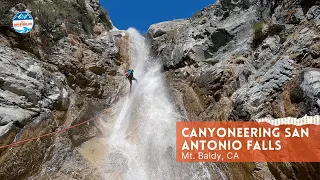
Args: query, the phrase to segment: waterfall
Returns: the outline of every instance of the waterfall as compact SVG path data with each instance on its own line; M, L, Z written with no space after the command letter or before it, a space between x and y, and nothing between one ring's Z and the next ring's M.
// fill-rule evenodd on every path
M130 68L134 69L134 76L138 79L138 83L133 81L131 92L123 99L118 114L115 118L112 132L107 141L108 147L106 154L106 164L103 171L106 179L144 180L183 179L211 179L210 174L205 166L195 163L177 163L175 159L175 122L180 118L174 110L172 103L170 101L159 62L149 56L149 48L143 36L142 37L136 29L128 28L130 47L130 58L131 64Z

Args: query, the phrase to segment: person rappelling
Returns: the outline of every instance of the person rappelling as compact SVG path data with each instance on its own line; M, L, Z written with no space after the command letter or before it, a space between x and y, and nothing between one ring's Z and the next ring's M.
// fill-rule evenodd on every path
M134 70L132 69L128 69L126 72L126 76L129 81L130 85L130 89L132 85L132 81L134 80L138 83L137 79L133 76L133 74Z
M298 18L297 13L295 9L291 9L293 10L289 10L287 16L287 23L292 24L296 24L300 23L300 19Z

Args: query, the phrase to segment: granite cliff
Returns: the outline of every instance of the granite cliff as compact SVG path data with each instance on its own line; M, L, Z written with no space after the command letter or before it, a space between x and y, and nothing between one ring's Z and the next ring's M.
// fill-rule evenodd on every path
M78 123L92 117L117 100L125 91L122 62L126 59L126 46L127 40L125 32L115 30L105 10L100 6L99 1L92 0L22 1L11 1L1 0L0 53L0 144L3 145L55 131ZM102 179L93 173L97 170L75 149L82 143L101 133L92 122L77 129L62 133L52 137L47 137L17 146L0 150L0 179L78 179L91 178ZM29 11L33 15L35 22L34 30L25 35L15 33L11 26L11 18L17 11Z
M303 0L218 0L215 4L205 7L190 18L158 23L153 25L149 28L147 36L155 58L162 62L164 72L171 96L174 100L177 111L189 120L196 121L248 120L264 118L302 117L306 115L312 116L320 114L320 33L320 2ZM319 179L319 163L232 163L230 164L208 164L213 170L218 166L225 173L224 177L216 170L215 175L216 179L225 178L229 179Z
M190 18L158 23L150 26L146 39L151 48L152 56L160 62L174 107L181 116L193 121L226 120L248 120L269 117L273 118L313 116L320 115L320 5L318 0L218 0L215 4L205 7ZM127 31L116 30L105 10L101 7L98 0L57 0L53 1L39 0L1 0L0 45L0 145L5 145L10 143L48 133L74 125L95 116L105 109L114 105L128 92L128 86L123 72L129 65L129 40ZM75 129L8 148L0 149L0 179L105 179L98 167L87 157L104 152L104 147L89 149L100 145L98 139L103 133L98 123L91 122ZM319 179L320 171L319 163L206 163L201 165L209 169L212 179ZM36 24L33 31L26 35L17 34L11 27L11 18L17 11L28 11L32 13ZM115 115L107 111L103 117L107 119Z

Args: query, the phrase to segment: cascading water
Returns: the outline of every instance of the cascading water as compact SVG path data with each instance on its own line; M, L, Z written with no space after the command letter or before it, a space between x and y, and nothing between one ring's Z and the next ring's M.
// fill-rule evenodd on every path
M135 29L130 28L128 31L130 40L130 51L131 68L134 69L134 75L138 80L137 84L134 80L131 91L121 103L122 108L118 109L119 114L116 118L111 135L108 138L108 148L104 172L106 179L123 179L146 180L150 179L154 180L161 179L211 179L208 171L205 166L199 164L177 163L175 160L175 123L178 117L168 97L164 80L162 76L160 64L149 56L149 48L144 37L139 34Z

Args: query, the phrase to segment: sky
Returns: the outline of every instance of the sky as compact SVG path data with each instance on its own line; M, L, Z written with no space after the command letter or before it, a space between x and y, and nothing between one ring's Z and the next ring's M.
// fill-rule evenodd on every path
M215 0L156 0L158 1L152 0L100 0L100 4L106 9L109 15L114 26L121 30L126 30L130 27L134 27L142 33L146 33L151 24L176 19L192 17L192 15L208 5L215 3Z

